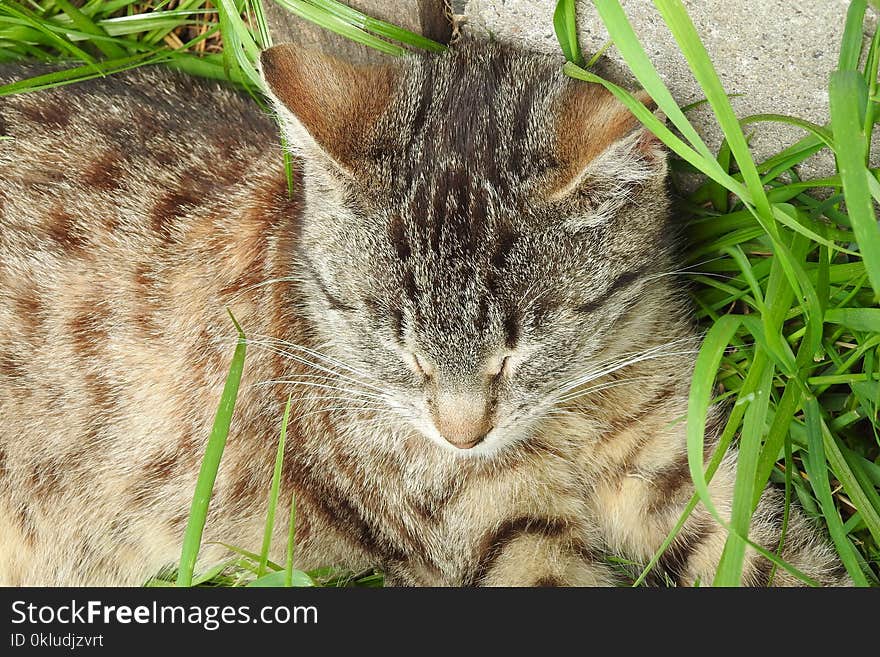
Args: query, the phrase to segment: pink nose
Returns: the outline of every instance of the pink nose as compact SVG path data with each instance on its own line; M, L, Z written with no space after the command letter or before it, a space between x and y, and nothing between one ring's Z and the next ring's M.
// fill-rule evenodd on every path
M431 409L435 426L444 439L454 446L460 449L470 449L480 443L493 428L486 404L481 400L476 400L463 396L440 395Z
M452 428L442 423L438 425L438 429L442 436L452 445L460 449L469 449L477 445L484 439L492 427L490 423L482 423L472 426L461 427L457 426Z

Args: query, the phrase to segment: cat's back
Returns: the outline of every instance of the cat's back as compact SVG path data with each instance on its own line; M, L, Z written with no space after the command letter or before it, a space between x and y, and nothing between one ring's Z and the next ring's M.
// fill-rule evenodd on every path
M218 84L152 66L61 87L0 97L0 318L21 321L38 313L35 299L51 288L65 288L67 306L77 294L76 272L82 273L82 288L95 288L103 281L112 286L128 275L127 268L144 259L157 265L181 252L180 245L194 242L194 234L210 233L209 216L229 215L225 208L240 206L248 185L266 176L266 160L282 162L274 123L249 97ZM0 65L0 85L52 72L42 65Z
M273 122L249 97L214 83L155 68L145 68L62 87L0 97L0 197L0 458L5 442L37 438L59 406L65 408L71 428L91 422L97 407L116 414L121 394L97 394L114 388L113 381L103 381L116 368L117 389L148 378L135 372L157 370L157 362L168 368L181 358L172 349L184 349L200 333L188 324L204 317L210 280L221 285L239 274L234 266L223 268L224 263L249 263L231 232L243 224L258 235L264 224L242 221L252 198L270 207L285 191L281 152ZM0 65L0 84L51 72L44 66ZM157 354L160 340L167 344L163 361ZM215 243L232 244L225 254ZM190 303L189 314L180 307L184 301Z
M112 198L126 208L125 199L133 200L132 210L143 206L164 189L174 188L180 196L199 197L235 182L258 155L274 142L276 132L270 119L248 97L214 83L154 67L149 67L55 88L0 97L0 163L0 192L5 203L17 203L17 214L32 215L37 198L45 203L55 199L75 208L82 200ZM0 64L0 85L53 71L45 66Z
M259 331L257 305L248 293L255 282L280 276L267 263L268 243L276 244L298 206L289 196L275 123L248 97L215 83L156 69L142 69L54 89L0 97L0 197L0 582L93 581L99 569L105 581L139 583L146 574L132 566L122 575L111 571L120 545L139 546L163 564L177 548L182 510L199 464L196 455L211 420L228 366L230 325L225 307ZM31 77L52 69L2 65L0 84ZM48 569L37 572L30 562L36 553Z
M176 156L183 156L207 142L223 139L244 143L257 138L272 139L275 133L272 122L249 96L218 82L191 76L154 66L140 68L55 87L16 93L0 97L0 135L29 142L49 140L66 150L83 155L82 148L106 146L110 143L134 148L139 141L149 148L135 150L134 155L157 155L157 151L165 150L159 158L163 164ZM39 64L0 63L0 86L52 74L62 69ZM149 144L137 136L152 137Z

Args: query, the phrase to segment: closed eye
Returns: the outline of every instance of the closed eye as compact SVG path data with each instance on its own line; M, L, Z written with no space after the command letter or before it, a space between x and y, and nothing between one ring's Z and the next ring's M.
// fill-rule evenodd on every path
M330 308L336 310L344 312L352 312L358 309L355 306L340 299L332 293L330 291L327 286L310 261L306 259L305 263L313 281L327 302Z
M512 375L513 365L512 357L515 355L511 352L506 354L495 362L494 366L490 366L486 371L486 375L490 378L492 383L498 382L503 377Z
M496 381L503 376L510 374L510 355L506 355L502 360L493 380Z
M646 267L638 270L626 272L619 275L603 293L597 298L577 306L575 310L580 313L594 313L607 303L608 301L620 291L629 287L643 277L646 272Z
M320 278L316 277L315 276L314 281L330 307L335 310L346 312L352 312L358 309L354 306L344 302L330 292Z
M421 356L414 352L408 352L411 368L423 377L424 379L429 380L434 376L434 369L430 362L425 357Z

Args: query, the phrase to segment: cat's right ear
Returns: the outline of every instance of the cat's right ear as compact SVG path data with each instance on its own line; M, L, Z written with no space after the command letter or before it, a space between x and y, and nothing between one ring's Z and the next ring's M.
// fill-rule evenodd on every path
M262 51L260 59L261 74L272 99L290 147L297 153L306 157L328 159L344 171L351 171L358 160L366 156L369 137L377 121L390 102L398 74L394 65L354 65L336 58L290 44L284 44Z

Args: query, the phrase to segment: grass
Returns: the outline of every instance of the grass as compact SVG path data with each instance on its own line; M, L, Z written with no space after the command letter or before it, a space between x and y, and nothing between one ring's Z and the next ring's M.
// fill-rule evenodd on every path
M262 86L255 65L260 48L272 44L260 0L87 0L78 8L69 0L4 0L0 5L0 61L29 59L52 63L75 64L64 71L23 80L0 87L0 96L64 85L145 65L160 64L198 76L224 80L256 92ZM439 52L446 47L420 35L365 15L335 0L273 0L286 10L355 41L393 55L403 54L405 46Z
M750 518L768 478L782 483L810 513L823 520L850 575L858 585L876 584L880 539L878 408L880 393L876 364L880 319L877 302L880 235L872 201L880 200L876 175L867 162L874 122L878 51L878 35L872 39L863 70L859 69L866 1L851 2L838 67L830 82L832 129L785 116L736 118L710 60L680 0L654 0L656 6L683 53L726 138L718 154L709 150L672 98L648 58L617 0L593 1L622 57L674 126L670 130L626 92L571 63L565 66L570 75L603 84L622 99L677 156L676 169L703 173L706 181L683 201L694 302L706 334L692 382L687 431L690 466L696 489L689 511L699 500L715 512L707 485L722 450L736 436L740 452L728 538L714 585L737 585L740 581ZM796 145L764 161L754 161L743 126L768 117L807 129L808 135ZM715 457L705 473L702 458L706 410L720 393L735 403ZM837 155L838 172L821 181L801 181L793 168L823 147ZM791 568L773 555L777 567Z
M669 120L662 123L627 91L592 74L577 42L574 1L559 0L553 20L570 76L602 84L618 97L670 148L674 171L701 174L701 185L681 197L679 217L687 240L685 269L705 339L694 372L687 426L690 465L696 492L680 521L634 583L641 584L698 502L714 509L707 487L725 446L737 440L740 456L728 539L714 585L735 585L740 582L750 520L760 492L769 480L785 488L786 500L797 499L806 512L824 523L850 575L859 585L877 585L880 559L880 307L880 239L875 208L880 199L880 182L867 160L877 114L880 37L876 33L863 50L862 32L868 10L867 0L850 2L838 66L830 79L831 121L825 127L776 113L737 118L709 58L680 0L653 0L709 103L726 139L716 153L705 144L660 78L617 0L592 0L617 50ZM77 7L67 0L5 0L0 7L0 60L35 59L76 63L67 70L0 87L0 95L60 85L156 62L196 75L229 81L260 97L255 62L259 48L272 42L258 0L151 2L89 0ZM212 486L244 357L237 349L197 489L179 571L154 578L152 585L381 585L381 574L293 570L295 510L291 504L286 564L268 560L269 542L278 504L278 482L288 408L285 413L272 488L269 492L266 535L260 554L234 547L235 558L195 577L193 571ZM355 11L334 0L276 0L283 7L330 30L390 54L401 54L405 47L442 51L443 46ZM806 135L796 144L758 162L748 146L750 125L775 120L799 127ZM732 409L717 451L705 471L702 462L704 421L710 403L725 399ZM824 148L836 155L837 171L821 180L801 180L794 167ZM778 568L793 569L776 555L767 554Z
M221 397L220 403L208 441L198 477L190 514L184 535L177 580L177 586L191 586L194 568L197 560L211 496L228 435L245 361L246 351L246 339L243 331L230 311L230 317L238 333L238 340ZM277 481L280 471L280 462L275 469L272 494L266 528L266 532L270 537L274 519L274 512L278 494ZM289 401L285 413L279 449L280 454L283 449L289 406ZM264 544L264 553L261 557L258 572L258 578L263 576L266 564L265 554L269 546Z

